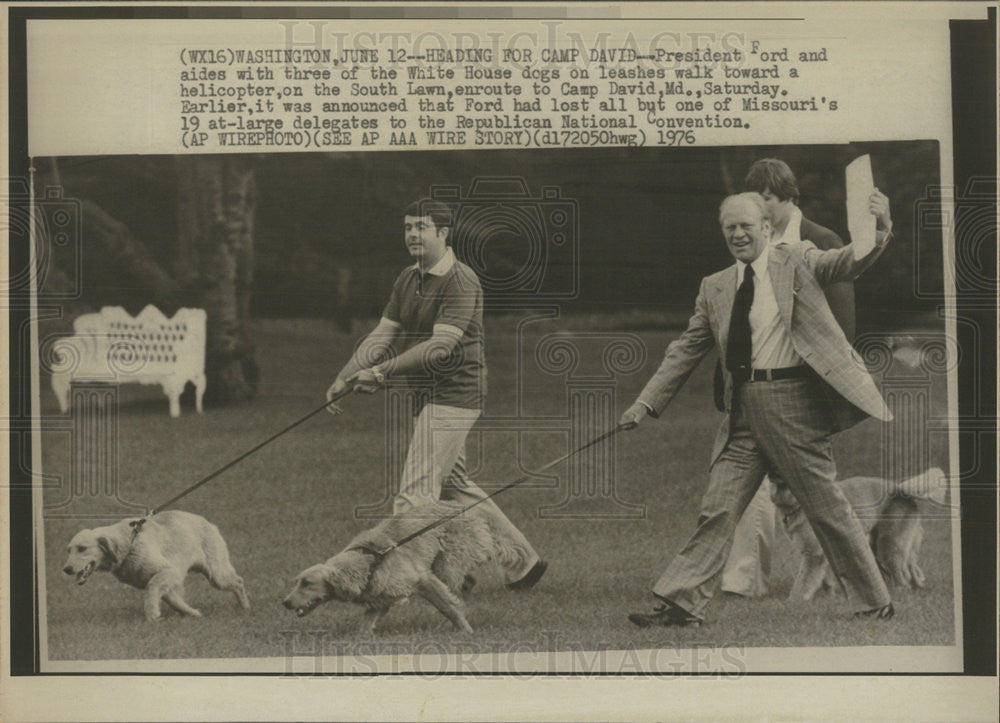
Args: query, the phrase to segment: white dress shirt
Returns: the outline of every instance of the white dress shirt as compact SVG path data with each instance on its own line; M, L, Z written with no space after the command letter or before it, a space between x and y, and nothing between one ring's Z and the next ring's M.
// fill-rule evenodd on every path
M797 206L793 206L788 221L784 230L780 237L776 235L772 238L771 244L776 245L780 243L795 244L801 242L800 233L803 215L801 211Z
M749 315L751 334L751 364L754 369L771 369L797 366L803 363L802 359L794 349L789 331L785 326L780 316L768 271L769 247L765 247L760 256L751 263L754 273L754 296ZM737 262L737 288L742 283L747 263ZM797 223L794 234L798 235Z

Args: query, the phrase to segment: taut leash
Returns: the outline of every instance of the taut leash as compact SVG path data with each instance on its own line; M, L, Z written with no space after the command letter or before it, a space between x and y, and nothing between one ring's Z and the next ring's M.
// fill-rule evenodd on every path
M402 538L383 550L375 550L366 548L362 550L375 556L376 561L372 568L372 573L377 565L387 554L418 537L458 517L474 507L555 467L583 451L608 439L624 429L623 425L619 424L610 430L554 460L546 464L542 467L515 480L499 488L495 491L450 515L435 520L417 531ZM370 585L371 572L369 578Z
M145 516L129 524L133 529L132 542L140 532L147 519L160 512L223 473L262 448L324 410L333 404L350 394L353 390L353 386L348 384L348 387L323 404L258 444L238 457L216 470L157 507L149 509Z

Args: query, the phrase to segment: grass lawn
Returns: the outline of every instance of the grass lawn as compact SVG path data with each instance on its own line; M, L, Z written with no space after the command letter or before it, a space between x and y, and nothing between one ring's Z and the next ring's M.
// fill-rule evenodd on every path
M47 517L44 529L48 651L51 660L218 658L282 658L293 635L299 652L310 649L309 635L321 635L329 653L362 642L370 653L417 651L430 640L439 646L434 652L527 650L634 649L709 644L753 647L951 645L954 639L951 521L942 513L926 520L921 562L929 583L923 590L895 592L897 619L880 625L852 620L842 598L825 598L809 603L786 602L794 571L789 541L779 531L771 595L759 601L719 595L709 608L707 625L693 630L638 629L627 623L626 613L652 607L649 587L694 529L713 437L720 418L711 404L711 363L705 360L663 418L616 438L614 487L618 500L645 507L642 517L628 519L562 518L542 513L566 498L565 480L532 483L497 498L551 566L535 590L515 594L504 589L496 573L485 573L468 602L468 617L476 633L458 633L428 604L418 599L391 612L377 638L359 636L361 609L333 602L300 620L279 605L295 573L338 552L354 533L375 523L356 514L358 507L376 504L387 497L384 397L346 399L344 417L317 416L183 500L177 508L201 514L219 526L254 606L243 612L230 595L213 590L199 575L187 578L187 600L205 614L203 619L187 619L164 606L164 618L156 624L144 622L140 592L99 573L79 588L61 573L66 543L77 530L113 521ZM316 406L355 340L322 321L261 321L256 336L263 381L258 399L245 406L207 409L202 416L187 407L173 420L157 388L123 387L117 437L120 497L154 507ZM548 322L525 326L518 360L517 329L509 320L487 320L489 378L488 417L566 415L566 378L542 370L535 353L540 339L558 327ZM524 433L519 454L514 432L493 431L470 437L470 464L487 490L521 475L521 467L536 468L566 451L564 437L554 431ZM836 453L841 475L880 474L884 429L871 419L836 438ZM635 372L615 378L618 412L630 403L659 362L666 341L678 332L631 331L647 347L645 362ZM72 451L68 434L47 431L42 438L44 472L66 479L70 475ZM602 340L581 339L581 358L574 379L601 373L600 358L587 347ZM931 413L944 413L944 375L935 376ZM66 482L45 490L46 506L68 498ZM935 442L929 463L948 469L946 444ZM74 498L60 513L83 514L92 500ZM51 391L42 383L43 414L56 411Z

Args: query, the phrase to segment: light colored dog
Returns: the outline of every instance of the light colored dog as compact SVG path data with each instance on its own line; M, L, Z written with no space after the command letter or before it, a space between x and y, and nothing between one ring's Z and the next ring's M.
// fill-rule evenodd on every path
M462 507L454 503L438 502L418 507L383 521L374 528L357 535L343 551L325 562L308 568L297 575L291 591L282 604L302 618L325 601L336 600L360 604L366 607L363 630L371 633L393 605L406 600L415 593L425 598L459 629L472 633L472 628L466 619L460 595L469 584L469 575L476 568L491 561L513 570L520 564L523 555L492 527L488 518L476 507L394 549L383 557L379 553L433 521L458 512Z
M838 482L869 539L881 572L889 584L910 587L924 587L926 577L919 565L918 557L923 537L920 511L916 500L923 499L944 504L947 479L942 470L935 468L897 485L889 485L881 478L853 477ZM814 533L800 506L786 487L775 485L771 496L783 518L785 528L800 559L799 567L789 596L789 600L810 600L821 591L830 592L839 590L840 586Z
M120 581L144 591L144 612L148 620L155 621L161 617L160 600L164 600L176 610L200 618L201 613L186 603L183 594L184 579L189 571L201 572L216 589L233 591L244 610L250 607L243 581L231 564L227 547L217 527L198 515L180 511L166 511L148 518L133 540L133 520L127 519L109 526L79 531L68 545L68 558L62 572L75 576L78 585L85 584L94 570L109 571Z
M889 584L914 588L924 588L926 579L918 561L918 556L923 540L923 532L918 505L913 498L897 496L888 503L872 533L871 541L880 569Z

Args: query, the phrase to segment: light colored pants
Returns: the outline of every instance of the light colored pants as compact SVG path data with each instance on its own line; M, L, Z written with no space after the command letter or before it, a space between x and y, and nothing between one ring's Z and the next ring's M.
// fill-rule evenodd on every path
M767 594L775 532L776 507L771 497L773 483L766 477L737 524L730 553L722 572L721 589L726 592L734 593L747 597L761 597Z
M394 513L398 514L424 503L442 499L451 500L467 506L486 498L487 494L467 476L465 465L465 446L467 435L480 415L479 410L432 404L426 404L414 421L414 429L400 481L400 490L394 500ZM515 569L506 569L507 584L514 582L525 576L540 558L525 537L492 500L487 500L476 507L491 518L491 525L521 553L522 564Z

